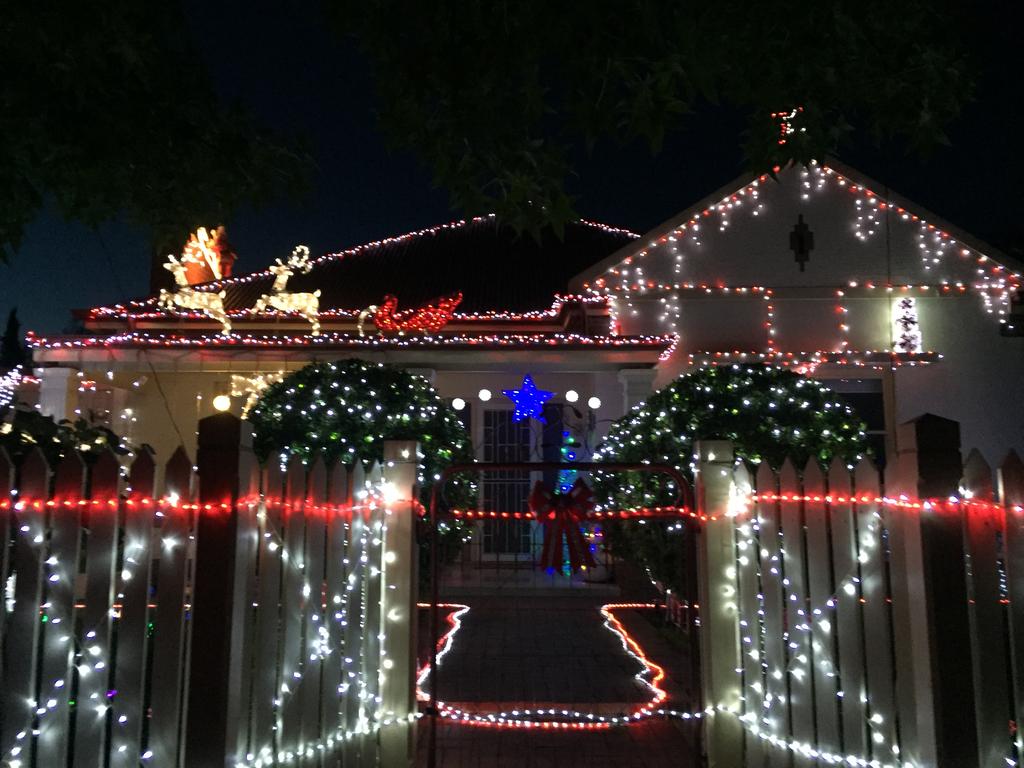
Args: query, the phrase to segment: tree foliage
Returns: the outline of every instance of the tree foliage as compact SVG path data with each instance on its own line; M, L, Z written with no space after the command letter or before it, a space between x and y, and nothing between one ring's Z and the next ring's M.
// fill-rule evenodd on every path
M62 458L76 451L89 465L95 461L101 451L110 449L117 455L127 455L132 449L124 440L109 428L92 420L81 417L74 420L64 419L58 421L35 410L11 406L0 409L0 448L4 449L16 464L20 464L34 447L38 447L51 468Z
M9 313L3 333L0 337L0 372L11 370L20 366L27 366L31 361L20 332L21 325L17 315L17 308L13 308Z
M767 366L735 365L700 369L679 378L616 421L594 456L598 461L667 463L692 476L693 442L702 439L727 439L733 442L737 456L754 464L766 461L775 469L789 456L799 468L812 458L825 465L836 456L852 465L868 454L866 427L859 417L823 384L787 370ZM617 553L647 565L654 577L673 587L679 586L683 554L675 535L681 526L654 521L610 526L609 539ZM674 503L676 491L657 475L634 472L626 473L597 473L593 483L600 503L614 509Z
M723 104L747 116L745 152L751 169L761 172L792 159L805 162L835 150L855 133L895 137L922 149L945 139L943 129L969 98L971 85L954 7L926 0L905 2L811 3L797 1L696 3L641 0L585 6L529 0L451 0L414 4L388 0L337 0L331 5L339 29L356 37L375 68L381 123L397 145L412 149L432 170L439 185L450 191L454 205L472 214L495 210L514 226L535 228L541 223L563 224L572 217L572 202L564 187L573 150L607 139L623 142L644 138L657 151L667 135L684 130L707 104ZM779 143L780 124L770 113L805 107L785 145Z
M257 128L249 114L218 99L201 64L203 57L196 44L216 45L216 35L194 41L178 4L112 0L102 3L7 3L0 15L0 173L0 262L18 249L26 226L49 201L61 215L93 226L119 215L152 231L153 245L161 253L180 247L184 234L212 221L223 221L242 203L258 204L303 187L308 162L303 154L286 141Z

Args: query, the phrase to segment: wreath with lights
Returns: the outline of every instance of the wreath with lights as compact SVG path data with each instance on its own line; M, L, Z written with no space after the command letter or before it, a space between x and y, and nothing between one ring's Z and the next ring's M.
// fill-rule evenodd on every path
M855 412L822 383L784 369L767 366L735 365L704 368L682 376L616 421L594 456L597 461L668 463L692 477L693 442L700 439L727 439L733 442L737 456L754 465L764 462L777 469L788 456L801 469L812 456L825 466L836 456L852 465L869 454L866 427ZM679 589L683 569L682 548L674 534L684 528L678 524L647 520L611 525L608 531L609 544L617 555L646 567L653 578L671 588ZM598 473L593 477L596 494L603 507L618 509L674 503L675 490L658 477L638 472Z
M284 460L297 455L306 463L320 456L328 466L339 460L348 465L383 460L384 440L416 440L419 445L418 482L421 502L428 503L432 484L446 465L474 460L469 435L453 409L440 397L425 378L386 364L352 359L338 362L310 364L268 387L248 414L255 431L254 450L262 461L275 454ZM468 529L459 521L445 521L437 527L445 559L451 559L468 534ZM455 475L446 485L446 497L452 504L469 505L476 495L473 477ZM430 534L426 529L421 529L421 542Z

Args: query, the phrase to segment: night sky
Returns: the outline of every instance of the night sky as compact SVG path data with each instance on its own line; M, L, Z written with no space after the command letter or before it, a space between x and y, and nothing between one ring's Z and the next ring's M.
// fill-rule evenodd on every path
M446 192L433 186L429 173L409 154L388 148L376 125L370 69L350 42L339 43L327 28L318 3L286 9L281 4L256 14L248 4L190 4L190 19L199 38L207 41L208 64L221 95L247 105L268 126L305 135L317 165L313 190L305 202L240 213L227 224L229 238L239 254L238 273L259 269L303 242L317 255L460 217L449 206ZM1024 242L1024 198L1020 180L1024 167L1020 143L1024 128L1019 101L1021 65L1008 3L986 4L969 44L978 58L976 100L950 130L951 143L924 160L896 148L879 149L867 142L839 153L843 160L968 232L1000 248L1017 253ZM708 108L697 115L686 133L672 137L656 157L644 146L599 145L592 155L578 157L569 189L578 196L577 209L583 217L644 232L736 177L743 170L740 146L741 119L727 110ZM146 233L115 221L94 231L45 213L30 229L22 249L9 266L0 265L0 313L17 304L24 329L57 333L69 323L71 309L113 302L147 292L149 259Z

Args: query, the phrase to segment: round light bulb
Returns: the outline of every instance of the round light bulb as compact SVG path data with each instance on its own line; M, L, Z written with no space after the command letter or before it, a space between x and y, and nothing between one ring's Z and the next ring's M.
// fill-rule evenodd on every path
M490 400L492 395L491 391L485 388L484 388L479 391L478 396L481 401L486 402Z
M597 396L593 396L588 399L588 405L590 408L595 410L601 408L601 400Z
M212 401L213 407L218 411L223 412L228 411L231 407L231 398L227 395L221 394L214 397Z
M464 399L457 397L452 400L452 406L456 411L460 411L464 409L466 405L466 403Z
M580 395L574 390L568 390L565 394L565 400L570 403L574 403L578 401Z

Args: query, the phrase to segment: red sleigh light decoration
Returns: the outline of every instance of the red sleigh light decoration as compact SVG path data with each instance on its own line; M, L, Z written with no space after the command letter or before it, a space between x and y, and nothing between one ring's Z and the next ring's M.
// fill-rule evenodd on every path
M535 484L529 498L529 507L544 524L544 538L540 566L545 569L560 568L563 539L567 546L571 571L576 572L584 566L594 568L596 564L579 528L593 509L594 499L592 491L579 477L567 494L554 493L540 481Z
M436 305L430 304L419 309L397 311L398 299L391 295L385 296L383 303L377 308L373 316L374 322L380 333L399 334L417 332L430 334L435 333L445 326L452 318L455 308L461 303L463 296L461 292L440 299Z

